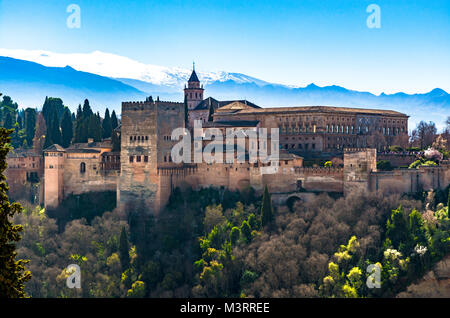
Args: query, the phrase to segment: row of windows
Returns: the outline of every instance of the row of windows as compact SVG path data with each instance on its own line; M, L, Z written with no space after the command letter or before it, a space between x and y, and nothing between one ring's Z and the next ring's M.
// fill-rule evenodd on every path
M139 141L137 142L143 141L145 141L143 140L147 141L149 140L149 136L138 136L134 135L136 136L130 136L130 142L135 141Z
M316 144L314 143L310 144L306 143L304 144L284 144L284 149L291 149L308 150L310 149L315 150L316 148ZM311 148L308 147L312 146L311 147Z
M148 156L143 156L138 155L136 156L129 156L129 162L132 163L135 161L137 162L141 162L142 158L143 157L143 162L147 163L148 161Z
M299 133L303 132L308 133L316 133L316 125L312 125L310 128L310 126L298 127L293 127L285 126L279 127L280 131L281 134L286 133L286 134L295 133Z
M299 121L315 121L320 118L319 117L311 116L307 116L303 117L283 117L285 118L280 117L279 120L281 122L287 122L292 121L290 122ZM327 117L326 120L329 121L354 122L356 118L341 117ZM383 120L380 119L376 122L381 123L382 120L384 124L385 123L391 123L396 124L394 123L401 124L405 124L404 120L383 119Z
M355 128L354 126L334 125L326 125L326 132L329 133L339 133L354 134L355 132ZM398 127L390 128L392 127L387 127L380 128L382 127L376 127L375 130L377 130L381 132L385 135L399 135L401 130L402 134L405 130L404 126L400 128ZM368 126L358 126L357 130L357 134L358 133L364 132L368 134L369 130Z
M45 151L44 156L57 157L55 156L62 157L63 155L63 153L57 152L46 152Z
M195 92L195 93L190 92L189 95L189 97L192 99L194 95L196 99L199 98L201 98L202 97L200 93Z

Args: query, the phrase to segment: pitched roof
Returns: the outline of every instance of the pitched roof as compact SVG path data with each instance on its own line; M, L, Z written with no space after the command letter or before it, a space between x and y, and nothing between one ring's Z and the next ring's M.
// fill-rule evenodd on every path
M215 99L211 97L207 97L209 98L205 99L202 101L193 109L194 111L199 110L208 110L210 107L211 105L214 109L218 109L216 108L220 107L220 102Z
M228 121L219 121L203 123L203 127L208 127L206 128L215 127L256 127L259 123L259 121L255 120L254 121L248 120L230 120Z
M196 70L193 70L191 75L188 81L189 82L200 82L195 71Z
M57 144L54 144L50 146L47 148L43 150L46 152L63 152L66 150L63 147Z
M259 109L260 107L255 105L251 105L246 101L233 101L217 109L217 112L225 112L230 113L239 112L245 110L247 110L251 112L256 109Z
M372 109L358 108L341 107L329 106L301 106L297 107L277 107L265 108L251 109L249 108L239 111L240 114L247 113L278 113L301 112L312 112L335 113L354 113L374 115L382 115L407 116L406 114L391 110Z
M111 139L106 139L104 140L99 142L83 143L75 143L70 145L67 149L76 149L95 148L112 148L112 144Z
M221 101L219 102L219 106L220 108L230 104L238 102L246 105L250 107L251 108L261 108L261 107L253 103L246 100L231 100L227 101Z
M77 149L69 148L71 149L66 149L66 152L69 153L99 153L102 151L95 149L84 149L86 148Z

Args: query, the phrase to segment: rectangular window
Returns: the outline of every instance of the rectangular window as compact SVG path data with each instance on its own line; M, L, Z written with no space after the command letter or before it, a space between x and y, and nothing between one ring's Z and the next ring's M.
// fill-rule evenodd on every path
M130 156L129 158L129 162L132 163L134 162L134 156Z
M141 162L141 156L136 156L136 160L137 162Z
M144 162L148 162L148 156L144 156Z

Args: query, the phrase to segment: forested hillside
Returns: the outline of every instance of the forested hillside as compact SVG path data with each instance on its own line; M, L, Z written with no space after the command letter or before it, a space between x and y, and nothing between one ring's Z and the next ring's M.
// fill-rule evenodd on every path
M251 187L240 193L211 188L198 191L176 189L169 204L157 219L149 216L143 208L128 209L126 213L115 210L96 217L88 223L84 218L69 221L63 229L58 229L57 220L48 217L43 209L25 204L25 212L15 217L13 222L24 225L23 238L18 244L19 257L31 260L27 267L33 276L26 286L27 293L34 297L275 297L393 297L421 278L432 266L450 252L448 205L448 192L442 191L419 194L414 198L395 195L354 194L345 198L333 199L324 194L307 203L296 203L291 211L286 207L273 208L267 192L263 197L256 197ZM67 288L65 282L68 275L64 268L73 263L80 265L82 272L81 290ZM365 270L370 263L381 270L381 288L367 288L366 281L371 272Z

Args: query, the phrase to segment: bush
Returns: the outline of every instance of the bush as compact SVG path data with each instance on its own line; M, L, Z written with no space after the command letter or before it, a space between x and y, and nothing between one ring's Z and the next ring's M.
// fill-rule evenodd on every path
M402 152L404 150L401 146L395 145L389 147L389 151L394 152Z
M386 160L381 160L377 162L377 170L392 170L393 168L393 167L390 161Z
M415 169L422 165L423 163L424 162L420 159L417 160L410 164L409 169Z

